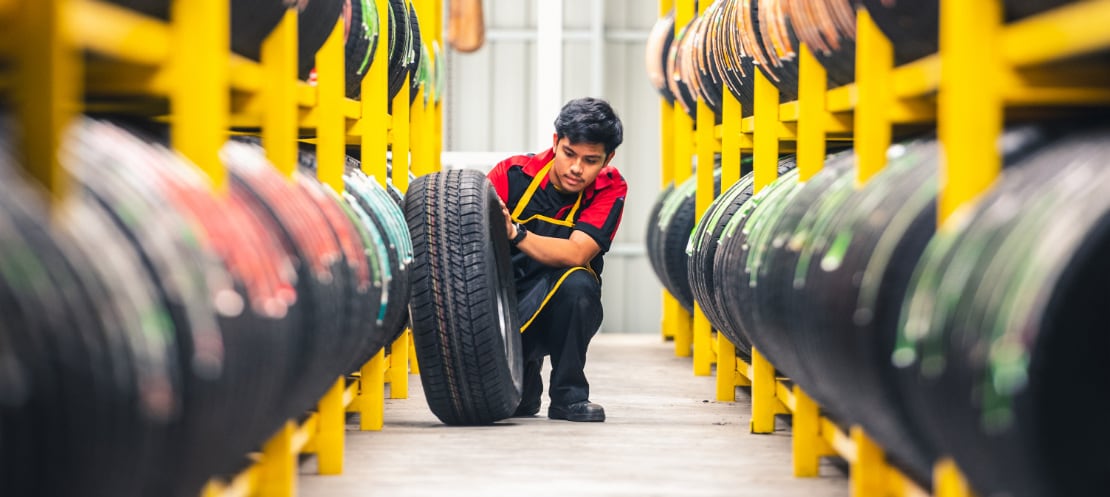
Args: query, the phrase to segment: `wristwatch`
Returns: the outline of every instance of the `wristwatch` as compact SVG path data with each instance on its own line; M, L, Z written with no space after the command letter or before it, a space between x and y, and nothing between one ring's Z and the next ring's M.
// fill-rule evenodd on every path
M526 229L523 224L518 223L514 223L516 230L516 236L510 240L513 245L517 245L525 238L528 233Z

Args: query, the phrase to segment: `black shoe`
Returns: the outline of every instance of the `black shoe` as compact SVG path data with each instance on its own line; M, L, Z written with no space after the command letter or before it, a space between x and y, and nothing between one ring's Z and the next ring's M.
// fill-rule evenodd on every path
M606 419L604 409L601 405L592 403L588 401L581 401L564 406L553 405L549 407L548 416L551 419L558 419L576 422L602 422Z

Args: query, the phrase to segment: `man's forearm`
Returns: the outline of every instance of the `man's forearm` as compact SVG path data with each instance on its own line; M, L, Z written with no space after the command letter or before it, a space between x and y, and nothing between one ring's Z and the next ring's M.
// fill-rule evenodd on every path
M578 240L544 236L529 232L521 242L517 244L517 248L536 261L549 266L560 267L586 266L592 258L596 255L597 251L592 249ZM597 244L590 239L590 244Z

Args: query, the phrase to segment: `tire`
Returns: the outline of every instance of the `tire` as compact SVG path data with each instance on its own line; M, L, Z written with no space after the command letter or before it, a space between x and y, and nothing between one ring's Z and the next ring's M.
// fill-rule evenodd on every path
M660 244L661 233L662 231L659 225L660 216L663 206L666 202L668 197L675 191L673 183L662 190L658 196L648 217L648 223L645 236L645 243L649 258L650 264L659 281L666 287L667 286L665 280L666 276L663 266Z
M315 56L330 35L342 13L343 4L342 0L311 0L299 14L298 19L298 79L307 80L315 65Z
M520 402L522 385L522 345L509 246L504 231L504 220L495 190L482 173L472 170L457 170L420 176L410 185L405 202L406 217L413 241L412 296L410 307L414 343L421 368L422 384L429 407L442 422L449 425L484 425L510 417Z
M663 283L687 312L693 313L694 299L687 272L688 260L686 249L695 226L696 218L696 198L697 176L692 176L667 197L660 213L659 223L661 232L657 243L664 276ZM720 192L720 168L714 170L714 197Z
M715 200L695 228L689 247L687 272L692 295L715 330L719 330L730 325L724 316L724 310L718 308L716 296L719 283L713 266L721 235L729 221L744 205L753 194L754 178L752 173L748 173L741 179Z

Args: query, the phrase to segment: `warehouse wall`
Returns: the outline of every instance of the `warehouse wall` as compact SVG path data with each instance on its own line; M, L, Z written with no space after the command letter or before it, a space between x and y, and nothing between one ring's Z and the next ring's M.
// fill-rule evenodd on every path
M659 100L647 80L643 66L645 38L656 17L655 3L631 0L565 0L561 102L586 95L609 99L625 124L625 140L613 162L627 178L630 188L622 224L612 251L606 257L603 291L605 309L604 332L657 332L659 328L661 288L649 266L643 246L647 215L659 189ZM551 61L536 61L536 0L485 0L487 45L473 54L449 53L445 140L446 163L489 168L500 156L535 151L536 137L554 130L537 130L536 68L549 65ZM595 83L591 26L597 10L604 18L601 93L595 96L590 89ZM604 9L595 9L595 2L604 2ZM554 114L542 122L554 121Z

